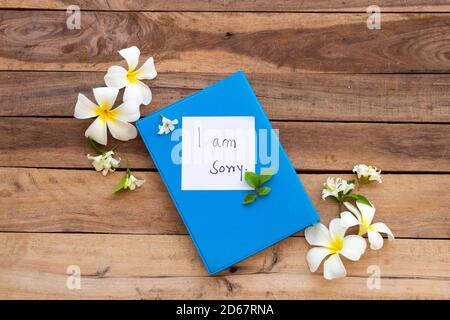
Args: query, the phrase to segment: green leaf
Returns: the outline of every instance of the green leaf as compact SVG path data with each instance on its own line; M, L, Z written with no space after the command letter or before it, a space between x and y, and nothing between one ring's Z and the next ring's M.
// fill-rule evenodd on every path
M101 154L106 153L101 149L100 149L95 141L90 138L87 138L87 141L89 145L90 145L93 150L99 154Z
M270 187L262 187L257 190L258 195L263 196L264 196L270 193L271 190Z
M264 168L266 169L261 169L259 177L259 181L260 185L264 184L266 182L271 179L274 173L275 173L275 169L273 168Z
M244 178L247 184L251 187L255 189L259 187L259 178L257 174L253 172L248 171L244 173Z
M128 178L131 173L129 168L127 168L127 170L123 178L122 179L116 186L113 190L112 193L115 193L124 189L125 185L125 182L127 178Z
M372 206L369 200L365 197L361 195L357 194L352 194L348 196L348 197L360 202L366 204L370 206Z
M247 204L251 203L255 201L257 197L256 194L252 193L250 193L246 195L244 199L243 204Z
M125 178L121 180L113 190L112 193L117 193L117 192L122 190L123 188L124 190L125 182Z

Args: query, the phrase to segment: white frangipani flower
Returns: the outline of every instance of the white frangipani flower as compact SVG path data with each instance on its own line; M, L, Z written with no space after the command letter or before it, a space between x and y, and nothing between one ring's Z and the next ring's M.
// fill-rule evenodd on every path
M116 89L120 89L125 87L124 96L124 101L127 101L131 99L135 100L140 104L148 105L152 99L152 94L150 88L140 80L149 79L149 80L153 79L158 75L154 65L154 61L153 57L148 58L144 64L140 68L136 70L139 61L140 51L136 46L132 46L132 47L120 50L119 53L126 61L128 65L128 70L120 66L110 66L104 79L107 86Z
M177 119L171 120L168 119L163 116L161 116L162 118L162 125L157 126L159 127L159 129L158 134L160 135L169 133L175 129L175 125L179 124Z
M348 202L344 202L344 204L349 211L345 211L341 213L341 226L348 228L354 226L359 225L359 235L361 236L367 233L371 249L376 250L381 249L383 245L383 238L379 232L387 234L389 240L393 240L394 236L391 230L383 223L372 223L373 218L375 213L375 208L359 201L356 201L357 208Z
M334 218L329 225L329 231L323 223L318 223L310 227L305 230L305 238L310 245L317 246L310 249L307 254L307 261L311 272L315 272L325 257L332 255L324 262L324 278L328 280L342 278L346 276L346 270L340 258L340 254L350 260L355 261L359 260L366 249L366 241L361 236L355 235L344 236L348 228L342 226L339 218Z
M97 104L90 101L87 97L80 93L75 107L74 116L79 119L84 119L97 117L95 121L89 126L85 133L85 136L103 145L107 145L107 127L114 138L124 141L136 138L137 134L136 128L129 123L138 120L140 116L139 105L133 100L126 101L118 107L112 109L118 94L118 90L105 87L93 89L94 94Z
M358 164L360 165L355 165L352 172L356 173L361 182L365 183L369 183L371 181L377 181L382 184L381 175L381 170L380 170L373 166L362 164Z
M144 179L140 180L131 174L130 174L126 176L123 189L128 189L133 190L137 187L138 187L142 186L145 182L145 180Z
M113 157L114 153L113 151L109 151L105 153L97 156L90 156L88 153L87 158L90 160L92 160L92 164L96 171L102 171L103 176L106 176L108 172L114 172L116 168L120 167L120 159L116 159Z
M322 192L322 199L324 199L328 197L328 196L332 196L338 199L341 195L346 194L352 190L356 186L352 183L350 183L343 179L339 178L336 179L329 177L324 185L324 188Z

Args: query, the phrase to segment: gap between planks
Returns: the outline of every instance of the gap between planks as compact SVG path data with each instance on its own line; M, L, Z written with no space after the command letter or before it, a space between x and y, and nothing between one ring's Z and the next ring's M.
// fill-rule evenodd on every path
M182 1L178 0L170 1L160 0L134 3L129 1L118 0L98 1L88 1L72 0L70 4L77 5L84 11L138 11L188 11L197 12L207 11L230 12L323 12L327 13L332 12L348 12L353 13L357 12L366 13L368 5L367 2L358 0L340 1L320 1L308 0L304 1L292 0L261 0L256 2L251 0L231 1L216 0L204 1ZM401 0L380 0L376 3L381 9L383 13L392 12L446 12L450 11L450 3L438 0L428 1L414 0L406 2ZM9 9L32 10L66 10L69 4L65 1L45 0L38 1L26 0L3 0L0 5L0 8Z

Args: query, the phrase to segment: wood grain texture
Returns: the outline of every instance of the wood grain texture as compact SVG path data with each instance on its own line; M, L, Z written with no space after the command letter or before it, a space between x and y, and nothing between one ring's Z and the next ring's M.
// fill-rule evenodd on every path
M426 74L419 75L389 74L352 75L340 74L305 74L301 75L289 74L284 75L274 74L250 74L248 78L266 113L271 120L375 121L392 122L450 122L450 75ZM104 85L104 72L6 72L0 72L0 116L73 116L74 107L79 91L93 99L92 88ZM141 108L144 116L151 113L202 89L225 77L225 74L178 73L160 73L156 79L146 83L152 88L153 100L149 106Z
M327 281L322 278L320 269L315 275L309 272L305 259L308 246L303 238L290 238L238 264L233 268L223 272L218 276L208 276L188 236L154 236L47 234L0 234L0 298L7 299L19 298L54 299L94 298L187 299L269 299L366 298L403 299L433 298L448 299L450 286L449 271L449 247L447 241L431 240L397 240L388 243L379 251L368 251L359 262L352 263L345 261L349 277L340 281ZM81 272L81 290L68 290L66 286L67 276L66 272L68 265L79 265ZM381 287L377 290L368 290L366 283L369 275L366 268L371 265L379 266L381 273Z
M144 58L154 55L158 72L191 72L230 73L240 69L250 73L294 73L307 72L364 73L449 73L450 67L449 14L383 14L382 30L368 30L366 24L367 14L254 13L189 13L82 12L81 29L69 30L66 25L67 13L63 11L5 11L0 11L0 43L0 65L3 70L40 70L105 71L110 65L122 63L118 50L136 44L142 51Z
M192 1L180 0L174 0L170 1L164 0L137 0L132 1L120 0L95 0L91 1L75 0L3 0L0 4L0 8L47 9L53 9L66 10L69 5L78 5L82 10L147 11L262 11L277 11L281 12L294 11L334 11L357 12L366 12L367 8L372 2L365 0L350 0L346 1L324 0L320 1L314 0L298 1L300 0L260 0L256 1L252 0L196 0ZM450 11L450 2L447 0L410 0L406 1L396 0L378 0L377 5L381 7L383 12L409 12L413 11L424 12L430 11L446 12Z
M438 124L400 124L364 123L281 122L275 121L271 124L278 130L281 142L295 168L305 170L351 170L356 163L372 163L386 171L417 171L450 172L450 146L448 142L450 138L450 126ZM91 167L84 154L93 153L84 139L84 132L91 122L90 120L43 118L0 118L0 166L53 167ZM141 140L138 138L129 142L121 144L119 151L127 155L133 168L154 168L150 157ZM115 143L110 136L108 142L112 147Z
M0 172L0 231L17 232L76 232L156 234L188 234L157 172L137 172L137 177L146 179L146 184L135 192L112 195L111 191L123 173L110 174L105 178L93 170L11 169L2 168ZM450 190L450 175L392 175L388 174L383 176L383 184L366 186L361 191L373 202L377 209L376 220L387 223L397 237L420 238L450 238L449 197L442 197L443 190ZM325 224L339 215L337 205L330 200L324 201L320 197L323 183L329 175L321 174L301 174L300 177L313 203ZM353 175L338 175L350 179Z

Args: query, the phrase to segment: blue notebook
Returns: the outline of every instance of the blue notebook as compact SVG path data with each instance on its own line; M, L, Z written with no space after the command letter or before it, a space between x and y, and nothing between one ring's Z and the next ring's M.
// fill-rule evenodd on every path
M240 71L204 89L138 121L137 126L141 136L209 273L214 274L260 251L317 222L319 218L291 163L281 145L243 72ZM276 168L277 172L264 186L271 187L269 195L258 197L254 203L243 204L244 197L252 191L243 178L246 170L259 173L262 168ZM178 123L170 134L157 134L162 121L162 116L170 120L177 119ZM207 152L214 152L213 156Z

